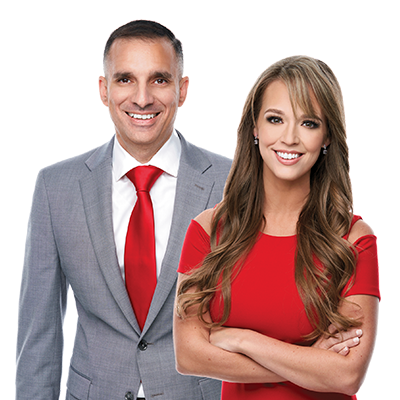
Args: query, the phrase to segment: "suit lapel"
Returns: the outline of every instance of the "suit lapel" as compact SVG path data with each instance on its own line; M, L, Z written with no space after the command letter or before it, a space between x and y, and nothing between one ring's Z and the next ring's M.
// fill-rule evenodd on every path
M114 298L128 320L140 335L140 331L120 272L116 251L113 231L112 208L112 153L114 141L112 139L110 143L100 148L87 160L86 164L89 170L88 174L80 181L81 190L87 223L97 260L103 275Z
M116 252L113 230L112 209L112 155L114 140L98 149L87 161L88 172L86 176L81 179L80 184L87 223L96 257L102 273L111 293L127 319L139 335L141 334L121 275ZM155 319L175 285L177 276L176 272L178 265L183 241L190 221L209 206L210 194L215 183L205 173L212 163L197 148L187 143L183 137L179 135L182 147L171 229L168 243L156 289L145 326L142 334L144 334Z
M180 257L182 246L186 232L191 220L211 205L208 203L215 180L209 178L205 172L211 166L211 162L195 147L186 142L184 138L179 134L181 142L182 148L181 158L179 168L173 215L171 229L168 243L156 289L144 329L144 333L154 320L174 286L177 278L177 269Z

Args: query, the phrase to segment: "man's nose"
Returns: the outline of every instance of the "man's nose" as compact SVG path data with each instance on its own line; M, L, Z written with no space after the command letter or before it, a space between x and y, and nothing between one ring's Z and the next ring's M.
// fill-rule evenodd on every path
M153 104L154 100L153 95L150 88L145 84L138 84L134 89L132 94L131 97L131 101L136 104L136 105L142 109L143 109L147 106Z

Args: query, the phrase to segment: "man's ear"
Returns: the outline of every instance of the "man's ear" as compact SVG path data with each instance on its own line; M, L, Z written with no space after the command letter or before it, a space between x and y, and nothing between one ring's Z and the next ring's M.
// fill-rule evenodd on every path
M184 77L180 80L179 87L179 101L178 105L179 107L183 105L187 96L188 87L189 83L189 79L188 77Z
M108 97L107 80L104 76L100 76L99 79L99 89L101 101L104 102L102 103L108 107Z

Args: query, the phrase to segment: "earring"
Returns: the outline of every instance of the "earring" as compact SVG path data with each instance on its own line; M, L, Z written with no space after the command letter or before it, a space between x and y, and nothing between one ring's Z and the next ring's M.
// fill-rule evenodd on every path
M258 137L254 137L254 144L257 145L259 144L259 140Z
M326 149L326 145L323 146L323 151L322 151L325 156L328 152L327 147Z

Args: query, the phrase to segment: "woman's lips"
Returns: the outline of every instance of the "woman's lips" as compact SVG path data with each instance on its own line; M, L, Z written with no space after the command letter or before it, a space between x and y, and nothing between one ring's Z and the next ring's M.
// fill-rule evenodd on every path
M295 152L290 152L278 150L275 152L277 156L278 161L285 165L291 165L295 164L300 160L303 155L303 153Z

